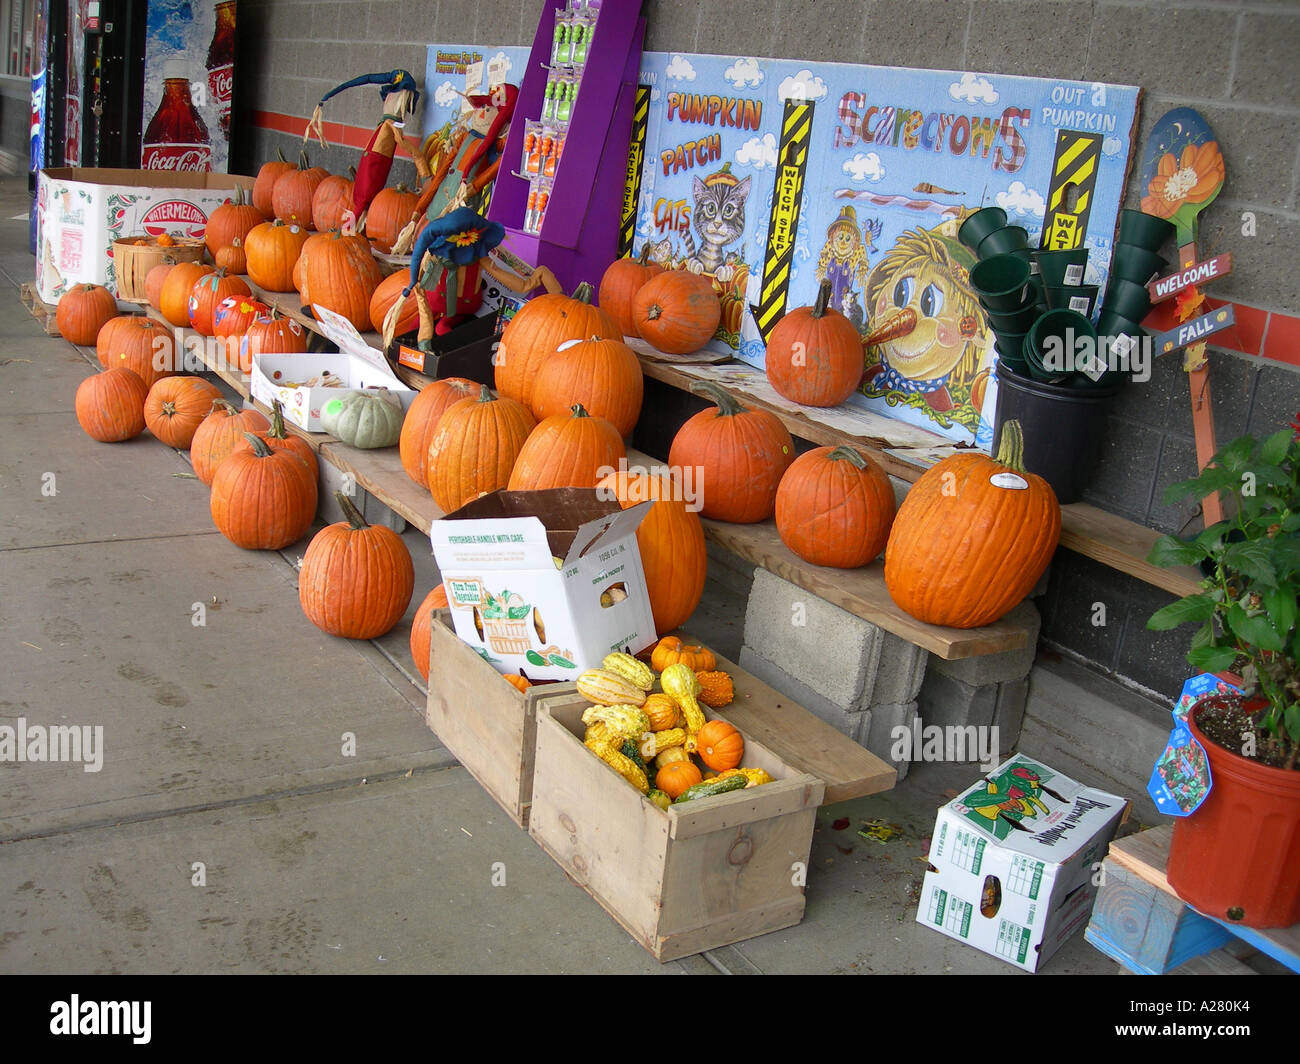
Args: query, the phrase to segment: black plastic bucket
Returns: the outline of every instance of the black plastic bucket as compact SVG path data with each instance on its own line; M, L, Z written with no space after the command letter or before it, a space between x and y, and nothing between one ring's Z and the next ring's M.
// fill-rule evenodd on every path
M1024 459L1027 470L1044 478L1052 487L1061 505L1078 501L1089 481L1096 464L1111 402L1120 389L1119 384L1101 388L1072 388L1039 382L999 367L993 452L997 452L1003 424L1012 419L1019 421L1024 439Z

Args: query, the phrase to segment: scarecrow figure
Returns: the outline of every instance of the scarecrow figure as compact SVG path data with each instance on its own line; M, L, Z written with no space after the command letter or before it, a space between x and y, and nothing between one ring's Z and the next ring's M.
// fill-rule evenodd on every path
M868 256L875 249L874 240L879 238L884 224L878 220L868 219L859 232L855 210L852 206L843 205L839 215L826 230L826 242L820 254L815 275L818 281L829 280L831 284L831 306L847 316L859 330L864 323L864 313L858 299L859 292L865 285L870 270Z

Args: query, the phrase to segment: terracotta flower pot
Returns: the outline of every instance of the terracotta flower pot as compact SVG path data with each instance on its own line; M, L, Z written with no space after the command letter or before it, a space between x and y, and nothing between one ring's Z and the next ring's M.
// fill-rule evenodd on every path
M1182 899L1206 915L1256 928L1289 927L1300 920L1300 771L1275 768L1233 753L1203 735L1194 720L1203 708L1226 700L1216 696L1199 701L1188 714L1189 729L1208 754L1213 784L1207 799L1191 816L1176 818L1167 869L1167 880Z

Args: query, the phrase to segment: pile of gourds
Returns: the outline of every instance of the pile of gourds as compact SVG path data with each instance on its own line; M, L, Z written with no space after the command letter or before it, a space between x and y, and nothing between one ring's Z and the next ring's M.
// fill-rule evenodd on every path
M729 704L735 693L730 675L715 670L716 658L706 647L684 645L678 637L666 637L653 649L650 665L623 652L605 656L600 669L585 670L576 680L577 692L592 705L583 712L584 745L659 809L773 781L763 769L739 767L744 755L744 739L734 727L722 719L707 720L700 703L713 707ZM708 770L707 778L695 758Z

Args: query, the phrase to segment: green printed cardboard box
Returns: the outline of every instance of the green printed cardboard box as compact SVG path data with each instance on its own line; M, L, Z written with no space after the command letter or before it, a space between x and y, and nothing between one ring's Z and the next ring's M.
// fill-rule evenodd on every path
M502 673L527 676L531 680L573 680L583 669L599 667L604 656L614 650L642 651L656 640L653 619L635 531L653 503L622 510L616 498L602 499L595 489L563 488L528 492L499 491L475 500L432 525L430 537L458 636Z
M1126 799L1079 784L1024 754L1016 755L939 810L930 844L929 867L924 879L917 921L1033 972L1088 921L1099 880L1100 863L1128 805Z

